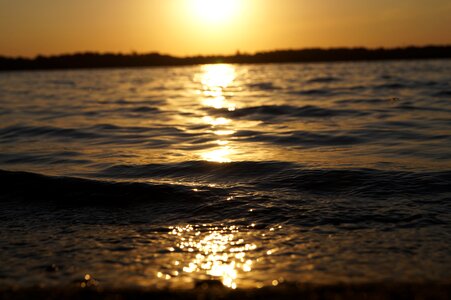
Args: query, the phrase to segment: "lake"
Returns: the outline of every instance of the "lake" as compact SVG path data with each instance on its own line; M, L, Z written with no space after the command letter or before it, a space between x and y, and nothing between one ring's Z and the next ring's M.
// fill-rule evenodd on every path
M294 64L229 65L222 64L174 68L161 68L12 72L0 73L0 170L2 183L0 221L0 285L4 287L80 287L182 289L213 281L230 288L257 288L293 283L326 284L396 282L445 282L451 277L451 90L451 60Z

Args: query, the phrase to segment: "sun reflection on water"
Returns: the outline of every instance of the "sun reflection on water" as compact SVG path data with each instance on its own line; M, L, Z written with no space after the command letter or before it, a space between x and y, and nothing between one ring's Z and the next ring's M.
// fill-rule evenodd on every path
M233 151L230 147L226 146L214 150L210 150L201 154L202 159L212 162L217 162L222 163L231 162L230 155L231 155Z
M206 65L201 68L203 73L201 81L203 85L209 87L213 89L220 88L224 88L228 86L235 80L236 76L235 68L231 65L221 64L215 65Z
M230 123L232 121L229 119L221 117L217 118L216 118L209 116L205 116L203 119L204 122L213 126L224 125L226 125Z
M232 111L236 109L236 105L228 100L227 99L224 90L228 87L233 84L236 78L236 73L235 68L231 65L220 64L218 65L207 65L203 66L200 74L198 74L198 80L202 85L202 89L198 92L202 95L201 102L203 106L218 109L225 109ZM234 129L232 120L224 117L216 117L207 115L202 118L203 122L210 125L212 129L211 133L218 136L222 136L221 140L216 142L221 147L205 151L199 154L202 159L207 161L223 163L230 162L232 161L231 156L234 152L229 140L225 139L225 137L233 135L236 131Z
M230 111L234 111L236 108L235 104L227 100L225 96L224 90L231 85L234 81L236 77L235 68L230 65L207 65L202 67L201 73L199 74L200 78L200 82L202 85L202 90L198 92L203 96L202 103L204 106L211 107L217 109L222 109L226 108Z
M246 243L243 238L237 238L236 234L240 232L238 226L230 226L206 228L207 230L189 225L172 227L170 234L175 236L179 239L176 245L180 250L195 254L194 258L188 262L182 268L183 272L190 274L196 273L205 274L211 279L212 278L221 281L224 286L235 289L238 286L236 281L240 273L252 271L253 260L247 257L248 252L255 250L258 247L252 243ZM158 277L162 278L166 275L159 273ZM181 264L177 260L176 263Z

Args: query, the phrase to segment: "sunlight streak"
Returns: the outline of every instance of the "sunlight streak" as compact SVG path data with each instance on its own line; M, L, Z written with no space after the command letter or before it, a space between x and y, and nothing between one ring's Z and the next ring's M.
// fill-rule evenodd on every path
M202 159L208 161L213 162L224 163L231 162L230 156L233 152L230 147L226 146L223 146L223 147L202 153L201 155Z
M246 257L249 252L255 250L257 246L251 243L247 243L242 239L237 239L235 236L239 229L237 226L216 227L212 228L207 232L201 232L198 228L188 225L183 227L181 226L174 227L171 233L179 237L181 241L176 245L181 249L196 253L194 258L185 265L182 270L186 273L203 273L214 279L216 278L221 281L224 286L234 289L238 287L236 281L238 277L239 273L246 273L252 271L254 261Z
M203 75L201 80L202 84L210 88L224 88L228 86L235 80L236 76L235 68L230 65L220 64L217 65L206 65L202 67Z
M235 104L227 100L223 90L231 86L236 78L236 73L235 68L231 65L220 64L218 65L206 65L202 67L201 72L194 78L202 85L202 89L197 93L204 96L201 100L203 106L219 109L227 108L230 112L236 109ZM222 137L216 144L221 147L199 153L199 156L204 160L214 162L223 163L232 162L231 155L235 152L229 144L231 142L225 138L230 137L237 132L233 126L234 124L232 120L224 117L211 116L207 115L202 118L203 123L209 124L211 127L210 133Z
M209 124L213 126L224 125L226 125L230 123L231 121L232 120L228 119L222 117L216 118L209 116L205 116L203 119L203 121L207 124Z

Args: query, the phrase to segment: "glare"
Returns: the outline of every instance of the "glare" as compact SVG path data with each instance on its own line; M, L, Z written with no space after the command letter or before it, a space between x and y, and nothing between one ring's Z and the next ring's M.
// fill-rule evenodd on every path
M227 108L230 111L235 110L235 104L226 99L224 89L232 85L236 78L235 66L224 64L218 64L216 65L203 65L200 73L196 75L195 80L202 85L202 89L198 91L198 94L203 95L201 102L203 106L219 109ZM222 138L215 142L221 147L198 153L203 160L213 162L223 163L232 162L231 157L233 153L232 147L228 145L230 141L226 139L237 132L233 127L232 119L207 115L201 118L203 122L211 126L211 133Z
M203 84L211 89L220 87L223 88L228 86L235 80L236 76L235 69L233 66L224 64L220 64L216 65L207 65L203 66L202 71L203 69L202 84Z
M226 108L230 111L234 111L236 108L234 104L229 102L223 96L220 96L216 97L206 98L202 100L202 104L205 106L211 107L217 109L221 109Z
M204 21L208 21L210 23L222 22L223 21L232 18L236 13L239 7L239 0L188 0L194 11L197 17Z
M225 95L223 90L232 84L236 78L236 73L235 69L232 65L220 64L215 65L206 65L202 67L202 70L198 77L198 79L202 85L204 89L200 92L204 97L202 100L202 104L205 106L212 107L216 109L220 109L227 108L230 112L236 109L235 105L226 99Z
M229 119L227 119L222 117L216 118L209 116L205 116L203 119L203 121L207 124L209 124L213 126L224 125L228 124L232 121Z
M174 230L179 238L179 242L177 246L181 249L192 249L195 255L182 269L183 272L190 274L194 273L199 274L205 274L214 279L220 280L224 286L234 289L237 288L237 279L240 273L252 272L253 262L251 259L246 259L248 252L253 251L258 247L254 244L247 243L242 239L237 239L235 235L239 229L237 226L223 227L213 227L206 232L202 232L190 225L185 227L177 227Z
M232 153L231 149L228 147L223 147L221 148L202 153L201 155L203 160L214 162L222 163L231 162L230 156Z
M218 140L217 140L216 143L217 145L224 146L230 143L228 142L230 141Z
M217 130L212 132L215 133L213 134L220 136L227 136L232 135L237 132L234 130Z

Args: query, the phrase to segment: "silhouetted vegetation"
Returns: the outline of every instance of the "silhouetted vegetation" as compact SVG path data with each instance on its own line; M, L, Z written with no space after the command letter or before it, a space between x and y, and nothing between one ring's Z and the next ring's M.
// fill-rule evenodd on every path
M102 53L88 52L54 56L38 56L34 58L24 58L0 57L0 71L13 70L67 69L80 68L109 68L132 67L169 66L180 66L201 64L222 63L254 64L259 63L317 62L358 61L397 60L451 58L451 46L428 46L426 47L413 47L385 49L381 48L376 49L356 48L341 48L323 49L317 48L298 50L287 50L264 52L259 52L255 54L244 54L240 53L230 56L208 56L176 57L157 53L141 54L134 53L130 54Z

